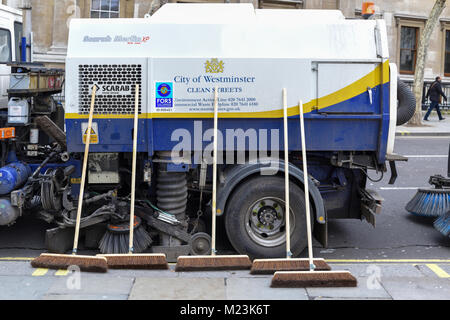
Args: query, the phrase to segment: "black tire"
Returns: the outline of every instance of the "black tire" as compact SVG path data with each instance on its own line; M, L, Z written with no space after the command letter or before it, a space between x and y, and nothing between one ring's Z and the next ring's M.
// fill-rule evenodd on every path
M415 112L416 104L416 100L414 95L407 84L399 79L398 78L397 87L397 98L398 102L397 115L397 121L396 125L399 126L404 124L408 122L413 116Z
M275 176L264 176L252 178L244 183L235 190L227 202L228 203L225 215L225 226L228 237L233 247L241 254L247 254L251 258L281 258L286 257L285 231L283 227L278 231L277 240L272 245L268 246L258 243L259 239L255 241L255 234L248 231L252 224L252 218L247 218L253 213L249 213L255 203L260 199L272 198L282 200L283 206L285 197L284 178ZM305 199L303 190L291 182L290 187L291 229L291 250L294 256L299 256L307 246L306 224ZM282 208L284 219L284 213L286 211ZM311 209L311 214L313 217L313 212Z

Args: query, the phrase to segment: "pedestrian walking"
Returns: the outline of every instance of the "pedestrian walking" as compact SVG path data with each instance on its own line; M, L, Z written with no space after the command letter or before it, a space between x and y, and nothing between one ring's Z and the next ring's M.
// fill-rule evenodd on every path
M447 98L442 89L441 82L441 77L438 76L432 84L426 95L427 99L429 97L431 101L430 107L429 107L427 112L424 118L425 121L428 121L428 118L433 109L436 108L437 113L440 121L446 119L442 117L442 115L440 111L440 106L442 98L443 97L447 102Z

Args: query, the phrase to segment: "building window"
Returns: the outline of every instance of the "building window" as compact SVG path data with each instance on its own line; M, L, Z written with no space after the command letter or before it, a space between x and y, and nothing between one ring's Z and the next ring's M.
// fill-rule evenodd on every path
M417 46L419 34L419 28L413 27L401 26L400 53L400 72L407 74L414 74L415 70L417 51Z
M445 37L445 43L444 70L444 75L448 77L450 77L450 30L446 30Z
M119 0L92 0L91 7L91 18L119 18Z

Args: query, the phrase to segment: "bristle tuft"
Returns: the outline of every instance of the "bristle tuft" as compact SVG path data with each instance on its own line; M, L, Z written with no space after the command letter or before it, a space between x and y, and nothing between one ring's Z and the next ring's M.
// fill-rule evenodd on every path
M129 233L114 233L107 230L104 235L99 242L99 249L102 254L127 254L129 251ZM134 234L133 244L135 253L140 253L145 251L149 247L152 242L151 238L147 231L141 226L135 229Z
M246 270L250 269L252 264L250 258L247 256L181 256L177 258L177 263L175 269L176 272L193 271L211 271L234 270Z
M107 260L101 257L76 255L40 254L42 255L31 261L32 267L37 268L58 269L67 269L72 266L77 266L81 271L105 273L108 269Z
M307 272L276 272L272 278L271 287L274 288L296 288L319 287L357 287L357 280L351 273L344 271L309 271Z
M255 259L253 263L250 273L253 275L260 275L273 274L277 271L306 271L310 270L309 259ZM331 267L322 259L314 259L315 270L326 271L331 270Z
M106 258L107 260L108 267L112 269L134 269L157 270L165 270L169 269L168 263L164 254L119 254L115 255L97 255Z
M450 211L448 211L446 215L439 217L434 223L434 227L445 236L450 236Z

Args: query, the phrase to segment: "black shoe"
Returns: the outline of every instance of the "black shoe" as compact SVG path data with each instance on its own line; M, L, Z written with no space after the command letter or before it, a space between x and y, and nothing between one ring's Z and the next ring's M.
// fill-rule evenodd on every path
M427 119L422 119L425 121L430 121Z
M438 120L440 121L445 120L447 118L442 118L440 119Z

